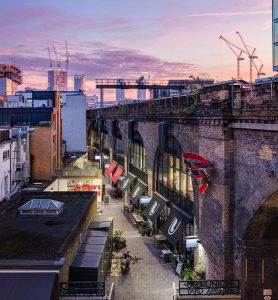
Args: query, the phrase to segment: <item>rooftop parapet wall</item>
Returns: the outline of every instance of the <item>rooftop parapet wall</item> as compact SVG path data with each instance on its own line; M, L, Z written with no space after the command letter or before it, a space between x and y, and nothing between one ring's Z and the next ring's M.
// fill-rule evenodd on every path
M231 121L248 121L254 119L269 123L275 123L278 119L278 82L273 82L273 84L268 83L259 85L254 85L251 87L240 87L236 85L232 85L226 84L218 86L212 86L203 88L198 94L186 96L177 96L133 103L104 108L102 111L102 117L109 119L132 119L130 118L158 121L164 118L173 118L173 122L178 119L196 120L205 118L215 118L228 119ZM100 113L100 109L87 111L87 117L96 118Z

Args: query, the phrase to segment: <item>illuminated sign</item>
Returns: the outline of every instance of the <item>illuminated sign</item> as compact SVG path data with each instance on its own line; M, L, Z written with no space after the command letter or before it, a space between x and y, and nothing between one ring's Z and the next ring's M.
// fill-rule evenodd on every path
M98 196L101 196L101 186L99 185L92 185L87 184L83 185L74 185L73 188L74 191L96 191Z
M106 175L109 176L110 176L112 172L116 166L116 163L112 162L111 163L109 167L105 172Z
M183 157L192 175L193 184L196 185L200 185L199 190L200 194L203 194L206 190L208 186L208 179L212 172L212 165L209 160L197 154L193 153L185 153L184 152Z
M118 167L115 172L113 176L112 175L112 180L115 184L123 172L123 169L120 167Z

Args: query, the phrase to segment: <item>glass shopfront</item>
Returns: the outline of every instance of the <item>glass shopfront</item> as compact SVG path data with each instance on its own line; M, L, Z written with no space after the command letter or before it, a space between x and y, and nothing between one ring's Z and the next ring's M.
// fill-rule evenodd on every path
M182 150L180 145L178 141L173 137L169 135L169 149L173 149L172 153L168 153L162 152L158 149L156 164L157 172L156 187L157 191L170 200L174 200L171 198L175 198L177 205L186 210L190 209L191 204L186 201L188 203L183 203L182 197L183 197L193 202L193 189L191 177L188 170L184 164L182 157Z
M136 131L135 136L136 136L135 141L130 142L129 149L128 161L129 165L129 171L133 174L138 178L147 184L148 184L147 166L146 163L146 150L144 146L143 141L139 133L137 132Z

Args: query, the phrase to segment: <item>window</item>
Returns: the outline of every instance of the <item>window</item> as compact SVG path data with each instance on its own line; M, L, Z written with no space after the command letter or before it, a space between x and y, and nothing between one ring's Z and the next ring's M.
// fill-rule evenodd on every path
M5 178L5 193L6 195L9 191L9 184L8 186L9 182L8 175L6 175Z
M143 142L141 138L140 141L137 143L132 142L130 143L129 152L129 163L131 164L140 170L141 170L144 172L146 172L146 150L143 144Z
M124 153L124 146L122 138L114 138L114 144L115 154L118 155L123 155Z
M102 147L108 149L109 149L108 136L107 134L103 133L102 136Z
M173 153L166 153L159 150L158 151L156 163L157 167L157 181L161 184L169 188L174 191L187 197L193 195L193 189L191 177L188 170L183 171L184 167L184 163L182 159L182 150L180 145L178 141L174 137L170 136L168 140L168 146L170 150L171 148Z
M3 152L3 161L4 161L8 159L9 159L10 155L10 152L11 151L7 150Z

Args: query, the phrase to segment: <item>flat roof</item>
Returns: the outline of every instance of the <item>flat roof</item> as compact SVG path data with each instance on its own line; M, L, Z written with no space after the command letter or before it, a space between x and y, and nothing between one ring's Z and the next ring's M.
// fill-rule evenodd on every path
M22 194L22 199L7 212L0 216L0 260L53 260L62 257L68 242L72 239L75 234L75 230L77 226L82 220L86 212L92 201L96 201L96 192L30 192ZM24 216L20 216L17 211L18 207L34 198L51 198L64 203L64 208L62 213L58 216L53 217L49 216Z

